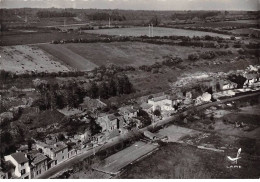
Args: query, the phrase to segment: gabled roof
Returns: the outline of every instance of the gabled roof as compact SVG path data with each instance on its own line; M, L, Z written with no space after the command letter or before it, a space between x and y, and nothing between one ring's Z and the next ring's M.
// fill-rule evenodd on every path
M151 104L143 103L139 106L143 109L149 109L153 106Z
M111 121L117 119L117 118L118 117L113 114L109 115L108 114L108 119Z
M61 142L59 142L55 144L50 146L51 150L56 153L68 147L65 143Z
M45 160L47 160L47 158L44 154L40 153L36 153L36 154L32 156L32 162L33 164L37 164Z
M137 112L137 109L136 109L131 106L127 106L119 108L119 111L122 113L128 113L128 114L132 113Z
M24 153L20 152L16 152L18 153L14 153L10 155L17 161L18 165L19 164L23 163L28 162L28 158L26 158Z
M159 102L160 101L168 99L167 100L170 98L166 95L162 95L164 96L156 97L149 100L151 100L155 102Z

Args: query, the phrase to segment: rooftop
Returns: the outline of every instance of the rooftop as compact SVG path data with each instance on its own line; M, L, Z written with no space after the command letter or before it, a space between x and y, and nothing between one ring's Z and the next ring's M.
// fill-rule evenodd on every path
M143 103L139 106L143 109L149 109L153 106L151 104Z
M162 95L164 96L156 97L149 100L151 100L155 102L158 102L164 100L169 99L169 96L167 95Z
M53 145L50 146L51 150L56 153L68 147L65 143L61 142L60 142L58 143L57 143Z
M47 159L47 157L43 154L38 152L38 151L34 151L30 154L29 155L32 162L33 165L34 163L34 165L39 163Z
M18 165L19 164L23 163L28 162L28 158L26 158L24 153L20 152L16 152L18 153L14 153L10 155L17 161Z

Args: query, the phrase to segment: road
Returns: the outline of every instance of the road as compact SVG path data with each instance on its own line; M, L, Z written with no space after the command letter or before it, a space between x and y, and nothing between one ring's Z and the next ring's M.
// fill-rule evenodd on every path
M105 144L94 148L87 151L72 158L50 169L41 175L36 178L39 179L45 179L49 178L59 172L63 170L72 166L78 162L83 160L100 151L100 149L104 150L111 147L116 145L117 144L122 142L123 141L128 140L139 134L140 134L143 132L135 130L137 131L135 131L129 132L125 134L115 138L114 139L113 141L106 143Z
M143 133L144 131L159 127L160 127L169 123L175 119L180 115L178 114L157 122L156 124L148 126L139 130L132 131L125 134L117 137L112 141L101 146L95 147L95 149L91 149L60 164L50 169L40 176L36 177L39 179L46 179L67 168L71 167L78 162L83 160L93 155L99 151L104 150L122 142L123 141L128 140ZM258 92L251 93L244 95L239 96L235 96L231 98L224 99L220 101L209 103L203 105L197 106L196 107L197 110L203 109L223 103L241 99L243 98L255 96L260 95L260 91L256 91ZM190 109L182 113L187 113Z

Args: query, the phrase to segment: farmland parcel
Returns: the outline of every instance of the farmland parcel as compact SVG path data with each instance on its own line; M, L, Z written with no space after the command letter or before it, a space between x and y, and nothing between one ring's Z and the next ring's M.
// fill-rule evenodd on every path
M222 34L213 33L198 31L189 30L179 29L168 28L158 27L154 27L153 31L153 35L156 36L187 36L191 37L196 36L204 36L208 35L216 37L229 38L230 36ZM110 35L125 36L148 36L149 34L149 28L147 27L135 27L134 28L130 28L110 29L106 29L92 30L88 30L84 31L87 33L100 34Z

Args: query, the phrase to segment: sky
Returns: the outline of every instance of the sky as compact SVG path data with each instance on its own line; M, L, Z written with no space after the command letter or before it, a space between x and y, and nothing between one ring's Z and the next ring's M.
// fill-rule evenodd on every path
M260 0L0 0L0 8L19 8L23 7L44 8L56 7L57 8L75 8L80 9L84 8L85 9L91 8L104 9L122 9L145 10L259 10L260 6Z

